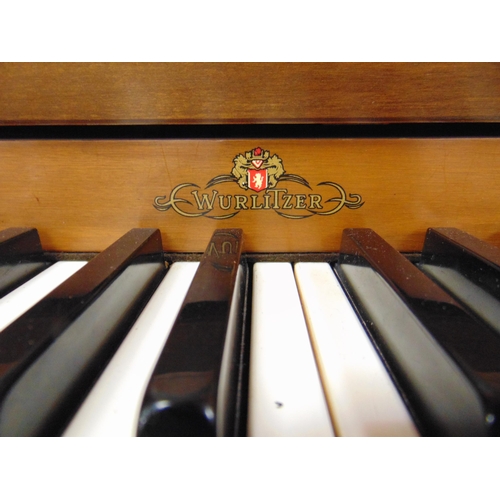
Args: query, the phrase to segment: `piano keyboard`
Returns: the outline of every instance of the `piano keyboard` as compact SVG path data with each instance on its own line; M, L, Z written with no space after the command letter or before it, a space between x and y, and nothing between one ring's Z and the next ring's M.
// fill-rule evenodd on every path
M0 256L8 269L39 262L35 277L31 271L0 299L0 435L125 436L150 435L347 436L498 435L500 346L498 308L500 296L500 250L455 229L429 229L421 258L412 263L371 230L345 229L339 259L321 262L266 262L243 255L239 230L216 230L200 263L176 261L165 269L159 233L153 230L133 230L89 262L61 261L50 265L42 260L39 251L10 250ZM0 245L22 231L0 233Z

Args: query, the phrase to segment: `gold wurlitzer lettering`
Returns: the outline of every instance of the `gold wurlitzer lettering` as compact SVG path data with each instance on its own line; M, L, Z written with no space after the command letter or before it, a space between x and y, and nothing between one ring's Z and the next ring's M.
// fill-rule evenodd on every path
M285 172L281 159L276 155L271 156L270 152L259 147L238 155L233 160L234 165L230 174L219 175L210 180L200 195L199 185L191 183L179 184L172 189L169 199L165 196L156 196L153 205L159 211L166 211L171 208L178 214L185 217L207 217L217 220L230 219L243 210L273 210L282 217L289 219L303 219L319 215L333 215L343 208L358 209L365 204L359 194L347 194L341 185L328 181L317 184L321 189L331 191L325 200L321 193L289 193L288 188L276 188L277 184L287 182L301 185L308 189L313 190L308 181L299 175ZM207 191L210 187L224 183L229 183L246 191L254 191L256 194L218 194L218 190ZM191 187L198 188L190 191L191 199L181 198L179 194L181 190ZM195 212L184 211L183 205L195 207Z
M297 200L297 202L295 208L300 209L305 209L306 207L305 203L306 197L306 195L304 194L296 194L295 196Z
M266 194L265 193L263 197L264 199L264 204L263 209L269 209L271 208L269 204L270 199L270 195Z
M227 204L224 204L223 201L226 196L222 195L219 195L219 205L221 209L225 210L229 210L231 207L231 203L232 195L227 195Z
M321 205L322 198L321 195L315 194L309 194L310 200L310 202L309 209L314 210L312 209L317 209L322 210L323 208Z
M246 205L246 204L248 200L246 196L242 195L235 195L235 210L243 210L241 209L247 210L248 208Z
M285 189L271 189L267 191L270 192L274 193L274 203L272 208L275 209L280 209L278 194L279 193L285 193L289 192Z
M292 209L293 207L291 203L291 199L293 198L293 195L291 194L284 193L283 196L284 203L282 207L284 209Z
M252 203L251 209L255 210L257 209L261 209L263 208L263 204L257 205L257 201L258 197L257 195L251 195Z
M208 210L213 210L215 199L218 192L219 191L213 190L212 193L212 197L213 198L209 199L209 195L207 193L203 193L202 195L202 199L199 198L197 189L191 192L191 193L194 197L196 201L199 210L203 210L205 205L206 205Z

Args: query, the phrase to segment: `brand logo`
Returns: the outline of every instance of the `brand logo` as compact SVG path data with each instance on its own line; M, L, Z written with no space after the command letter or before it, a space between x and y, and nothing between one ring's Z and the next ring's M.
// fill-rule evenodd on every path
M154 200L153 206L160 211L172 210L183 217L208 217L214 219L225 219L233 217L243 211L254 210L271 210L283 217L291 219L303 219L308 217L333 215L343 208L359 209L365 203L359 194L347 194L342 186L334 182L328 181L321 182L313 189L305 178L299 175L285 172L281 158L275 154L271 156L269 151L258 147L237 156L233 159L233 167L230 174L219 175L209 180L203 190L195 183L182 183L173 188L169 196L157 196ZM243 191L222 192L223 184L229 185L228 183L236 184ZM297 184L307 189L292 189L289 183Z

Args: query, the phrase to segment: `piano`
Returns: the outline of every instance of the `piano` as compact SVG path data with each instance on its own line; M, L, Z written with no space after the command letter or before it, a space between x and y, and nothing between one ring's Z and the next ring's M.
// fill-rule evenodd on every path
M500 65L488 64L5 64L0 65L0 163L4 177L0 186L0 399L0 435L440 436L499 435L500 238L496 187L500 181Z

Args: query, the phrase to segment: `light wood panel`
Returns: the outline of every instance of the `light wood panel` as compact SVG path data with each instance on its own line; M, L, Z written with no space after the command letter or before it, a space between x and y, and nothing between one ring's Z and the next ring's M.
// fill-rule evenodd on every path
M376 123L399 122L500 122L500 64L412 63L278 63L61 63L2 63L0 67L0 124L95 124L306 123Z
M202 252L215 228L241 227L245 232L245 252L321 252L339 250L341 231L347 227L371 227L401 251L420 251L426 229L431 226L454 226L500 246L500 139L394 139L280 140L259 139L255 140L91 141L0 141L0 229L12 226L38 227L44 249L62 251L100 251L133 227L157 227L161 229L165 249L169 251ZM311 189L295 182L280 180L275 188L298 194L304 193L307 207L311 206L309 194L321 194L322 212L337 205L325 201L340 194L334 188L317 184L327 181L341 185L348 193L361 195L364 205L356 209L343 208L335 215L316 215L302 219L290 219L279 215L277 211L290 215L311 215L307 210L273 209L274 198L270 198L268 209L251 209L251 202L231 219L221 220L205 217L184 217L170 209L161 213L152 205L157 196L170 196L173 189L183 183L198 184L199 188L189 186L179 191L178 196L194 204L178 203L178 207L186 212L199 213L191 191L197 190L200 199L205 192L212 198L214 188L221 195L230 196L234 206L235 196L256 196L256 206L263 204L264 192L245 191L234 182L221 183L204 190L207 182L217 176L231 174L234 156L259 147L281 157L286 174L302 175L310 184ZM230 212L214 210L206 215L222 215Z

